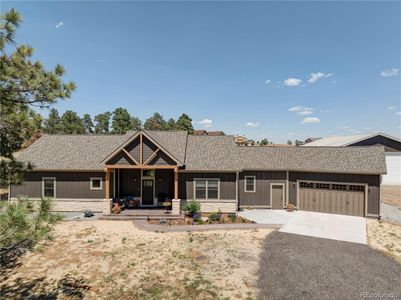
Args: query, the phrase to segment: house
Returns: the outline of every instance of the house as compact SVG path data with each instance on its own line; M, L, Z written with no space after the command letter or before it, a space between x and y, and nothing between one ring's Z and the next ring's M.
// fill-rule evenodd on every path
M193 134L196 135L202 135L217 136L221 136L226 134L222 131L213 131L199 130L195 130Z
M304 144L310 143L320 139L322 138L307 138L304 142Z
M261 208L284 209L289 203L303 210L371 217L380 217L380 176L386 173L384 147L375 147L242 147L237 145L233 136L203 136L189 135L184 131L157 131L141 130L120 135L44 135L20 153L19 160L32 162L35 169L28 173L22 186L9 186L9 197L13 200L20 196L26 196L33 200L38 200L42 197L54 197L57 211L80 211L87 209L110 214L111 198L131 196L139 202L141 207L154 207L171 198L173 214L178 214L184 201L193 200L200 203L202 212L222 211L233 212L243 208Z
M244 136L242 135L239 135L235 136L234 140L236 144L241 145L246 145L248 143L248 139Z
M383 176L382 185L401 185L401 139L382 133L369 133L367 134L345 136L336 136L318 139L305 145L308 146L365 146L380 145L384 146L387 169L387 174Z

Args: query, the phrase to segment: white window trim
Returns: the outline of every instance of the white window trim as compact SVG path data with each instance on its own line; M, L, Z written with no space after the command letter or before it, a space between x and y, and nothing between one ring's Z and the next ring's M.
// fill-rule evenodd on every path
M202 201L213 200L220 200L220 178L194 178L193 183L193 199L196 200ZM198 181L199 180L205 180L206 182L206 197L201 199L197 199L196 196L196 181ZM218 198L208 198L208 181L210 180L216 180L218 183L217 188L218 186Z
M45 187L45 180L46 180L50 179L54 181L54 196L51 198L56 198L56 177L42 177L42 198L45 198L44 194L46 193L44 193Z
M101 177L90 177L90 190L102 190L103 188L103 178ZM100 180L100 187L93 187L93 180Z
M244 176L244 192L247 193L255 193L256 191L256 176ZM247 190L247 182L246 182L248 178L252 178L254 181L253 190Z

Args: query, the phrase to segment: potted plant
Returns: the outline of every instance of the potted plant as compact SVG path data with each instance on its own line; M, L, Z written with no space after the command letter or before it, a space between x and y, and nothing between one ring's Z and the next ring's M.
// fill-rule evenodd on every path
M163 205L163 206L166 210L167 211L171 210L172 204L170 201L164 201L162 205Z

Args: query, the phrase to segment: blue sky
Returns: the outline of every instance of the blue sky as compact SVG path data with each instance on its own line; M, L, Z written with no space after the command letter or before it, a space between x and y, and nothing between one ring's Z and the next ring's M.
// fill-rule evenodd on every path
M289 139L380 131L399 136L401 131L401 89L400 85L401 31L400 2L194 2L71 2L2 2L2 11L13 6L22 13L24 22L17 34L17 42L29 44L35 48L35 57L49 67L59 63L67 69L67 78L76 82L77 88L71 99L59 102L56 107L61 113L68 109L93 115L122 106L143 120L158 110L166 119L186 112L192 117L197 129L222 130L230 134L244 134L256 140L266 137L275 142L284 142ZM42 113L45 117L49 111L43 109Z

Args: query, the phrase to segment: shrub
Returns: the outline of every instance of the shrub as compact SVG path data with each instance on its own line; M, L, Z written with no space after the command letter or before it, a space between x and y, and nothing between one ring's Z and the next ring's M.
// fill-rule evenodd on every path
M229 214L228 217L232 222L235 222L237 218L237 215L235 214Z
M216 212L211 212L208 218L209 220L209 221L213 222L221 220L220 219L220 215Z
M186 213L188 215L192 217L195 214L200 212L200 203L199 203L195 201L189 201L184 205L183 209Z
M85 210L84 211L84 217L88 218L94 216L94 213L89 209Z

